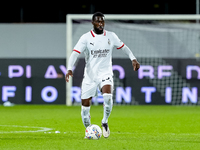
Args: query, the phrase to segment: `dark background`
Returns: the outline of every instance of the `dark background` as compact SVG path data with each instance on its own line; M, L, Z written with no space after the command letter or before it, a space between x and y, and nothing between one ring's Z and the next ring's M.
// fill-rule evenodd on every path
M35 22L59 23L66 22L66 14L91 14L97 11L100 11L105 14L196 14L196 0L180 1L182 0L136 0L132 1L128 0L118 1L108 1L102 0L98 1L90 0L86 0L64 1L54 1L56 0L48 1L13 1L7 0L9 1L1 1L0 6L0 23L4 23Z

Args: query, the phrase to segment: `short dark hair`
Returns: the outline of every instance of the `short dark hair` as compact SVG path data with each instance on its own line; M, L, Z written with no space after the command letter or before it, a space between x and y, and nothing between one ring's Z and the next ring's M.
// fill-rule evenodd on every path
M94 13L92 17L92 20L93 22L96 16L100 16L104 17L104 14L100 12L95 12L97 13Z

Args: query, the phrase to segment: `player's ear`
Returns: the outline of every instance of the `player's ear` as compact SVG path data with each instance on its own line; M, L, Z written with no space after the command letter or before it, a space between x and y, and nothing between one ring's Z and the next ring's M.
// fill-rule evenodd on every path
M92 19L91 23L94 25L94 21Z

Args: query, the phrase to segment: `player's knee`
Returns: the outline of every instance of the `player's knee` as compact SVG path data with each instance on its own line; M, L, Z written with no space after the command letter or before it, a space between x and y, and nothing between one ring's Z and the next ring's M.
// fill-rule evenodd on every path
M104 93L103 96L105 104L109 105L112 104L112 94L110 93Z
M82 106L86 106L86 107L90 106L90 102L92 98L88 98L90 99L82 99Z

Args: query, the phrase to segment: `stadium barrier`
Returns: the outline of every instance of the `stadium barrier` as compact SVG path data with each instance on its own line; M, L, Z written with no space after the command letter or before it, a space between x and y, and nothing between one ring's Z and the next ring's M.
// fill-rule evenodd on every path
M129 59L113 59L113 68L115 89L113 93L114 104L125 104L138 105L143 104L148 105L155 104L178 105L200 105L200 86L199 82L200 76L200 72L199 61L195 59L174 59L142 58L137 58L141 65L140 71L134 72ZM9 101L16 104L66 104L66 83L64 79L64 76L66 72L65 59L0 59L0 95L1 99L0 104ZM72 97L72 103L75 105L80 104L81 100L80 96L81 94L81 84L83 76L84 64L85 64L84 59L80 59L74 70L73 85L71 93ZM99 96L93 99L93 103L102 103L103 99L99 91Z

